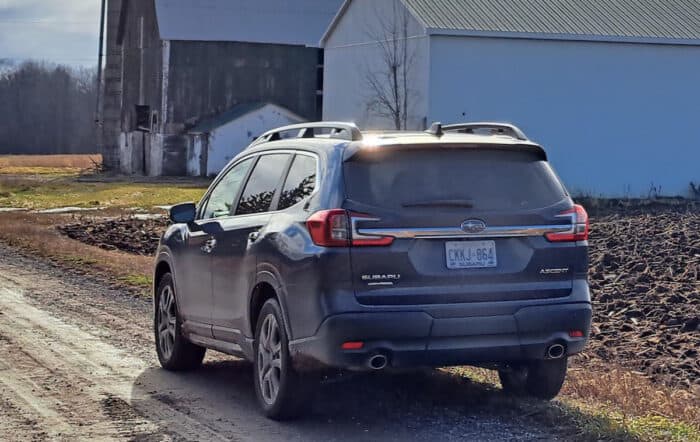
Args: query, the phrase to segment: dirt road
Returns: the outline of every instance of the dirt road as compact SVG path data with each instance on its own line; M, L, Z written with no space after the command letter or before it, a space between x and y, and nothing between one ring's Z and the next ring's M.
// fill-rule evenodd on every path
M0 245L0 440L128 440L149 441L172 440L324 440L524 440L552 439L557 437L529 419L488 404L500 393L446 375L427 374L352 376L327 382L321 387L312 414L307 418L293 423L275 423L260 417L254 403L251 367L246 363L210 352L203 368L193 373L172 374L158 368L153 354L150 327L150 305L84 276L70 274L44 263L20 256Z

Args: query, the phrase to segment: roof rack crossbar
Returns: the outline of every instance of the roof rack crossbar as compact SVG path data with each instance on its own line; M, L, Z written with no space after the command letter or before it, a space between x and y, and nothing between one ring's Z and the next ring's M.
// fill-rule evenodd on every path
M354 123L330 122L309 122L281 127L267 132L256 139L251 146L273 141L281 140L283 133L288 132L297 131L296 135L289 138L316 138L315 129L329 129L331 138L343 139L349 141L360 141L363 137L359 128Z
M445 132L458 132L470 134L475 133L475 131L483 129L490 129L497 135L505 135L523 141L529 141L529 139L521 129L514 125L505 123L483 122L477 122L473 123L462 123L442 126L442 130Z

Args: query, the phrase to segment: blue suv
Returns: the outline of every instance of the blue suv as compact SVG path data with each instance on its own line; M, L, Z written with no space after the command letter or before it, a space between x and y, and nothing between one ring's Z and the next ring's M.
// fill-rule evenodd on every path
M515 126L495 123L435 124L426 132L363 133L353 124L325 122L284 127L264 134L238 156L220 173L198 205L187 203L171 208L172 224L162 237L155 266L154 321L157 354L164 369L187 370L200 366L207 348L253 361L256 394L263 412L273 419L294 418L311 402L314 374L326 366L351 370L472 365L498 369L504 390L546 399L556 397L565 379L568 357L582 351L589 336L592 306L587 282L589 226L587 212L573 201L547 161L546 152Z

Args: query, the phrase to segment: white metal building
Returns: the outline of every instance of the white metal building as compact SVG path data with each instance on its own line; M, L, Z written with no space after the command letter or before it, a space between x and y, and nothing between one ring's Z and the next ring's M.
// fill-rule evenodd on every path
M700 182L700 7L698 0L462 0L346 0L320 44L325 48L325 82L324 120L353 120L365 128L392 128L391 121L370 109L367 76L387 68L375 31L405 17L411 62L408 74L408 127L422 128L434 121L450 122L494 120L516 122L531 138L543 144L555 166L572 192L608 196L687 195L690 181Z
M238 154L259 136L271 129L304 122L305 119L282 107L271 103L250 103L237 106L224 113L202 121L188 132L193 135L193 146L188 157L188 175L195 176L200 175L202 170L206 170L206 176L213 176L217 174Z

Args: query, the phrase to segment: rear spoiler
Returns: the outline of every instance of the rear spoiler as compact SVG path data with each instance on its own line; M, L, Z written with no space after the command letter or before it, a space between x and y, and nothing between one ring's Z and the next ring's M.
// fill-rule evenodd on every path
M361 152L366 152L382 150L409 150L416 149L435 150L438 155L442 149L469 149L496 150L518 152L527 152L535 154L539 160L547 161L547 155L544 149L539 145L529 142L525 142L521 144L472 143L432 143L404 144L392 144L375 146L358 143L351 143L345 149L343 157L344 162L349 161Z

